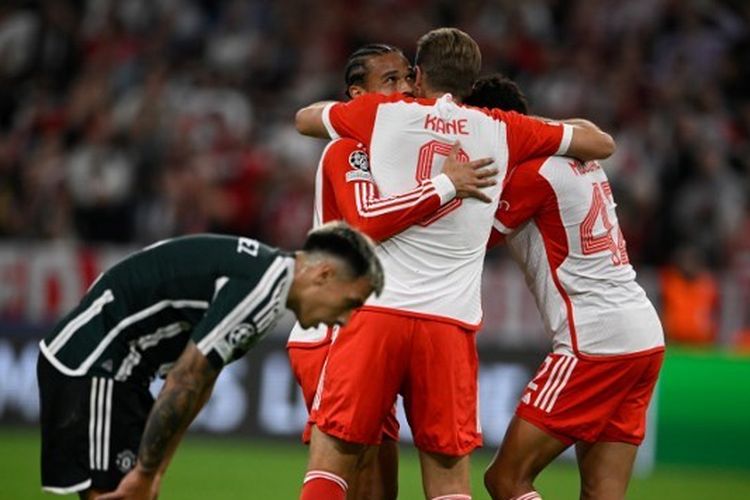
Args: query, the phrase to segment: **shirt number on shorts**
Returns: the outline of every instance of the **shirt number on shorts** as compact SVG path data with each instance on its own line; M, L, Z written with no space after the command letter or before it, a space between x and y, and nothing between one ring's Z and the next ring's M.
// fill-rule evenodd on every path
M544 361L542 367L538 371L534 378L527 385L528 390L532 392L537 391L538 387L537 381L547 372L553 359L551 356L547 356Z

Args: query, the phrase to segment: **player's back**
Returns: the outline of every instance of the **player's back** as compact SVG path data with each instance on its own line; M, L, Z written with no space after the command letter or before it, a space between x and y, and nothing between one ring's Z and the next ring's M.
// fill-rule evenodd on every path
M570 158L552 157L526 163L518 168L534 170L549 191L546 201L534 219L508 237L507 242L513 256L521 265L541 311L547 328L553 335L556 352L598 355L629 354L663 347L663 333L659 319L644 291L635 280L636 275L629 261L625 241L619 227L611 188L604 170L595 162L583 164ZM512 178L508 190L516 188Z
M216 291L217 280L223 278L243 279L253 282L257 281L272 261L279 255L279 251L250 238L211 234L179 237L158 242L129 256L104 273L102 277L119 295L118 300L130 310L139 310L160 301L199 300L210 302Z
M249 289L268 271L286 266L285 257L277 250L252 239L218 235L193 235L163 241L132 254L101 275L76 309L70 312L42 342L40 346L45 355L61 372L74 376L89 374L113 374L116 378L146 380L163 364L175 360L183 348L194 325L200 321L219 291L230 278L247 283ZM132 364L129 356L137 358ZM139 352L132 354L136 346Z
M495 201L486 203L473 199L454 200L420 223L385 241L377 249L387 274L385 289L381 297L371 299L370 305L401 309L455 319L470 325L476 325L481 321L480 282L485 247L500 190L500 182L485 192ZM508 152L503 143L504 124L475 109L461 107L444 97L436 101L398 102L381 105L377 115L370 148L372 176L383 194L397 193L437 174L453 143L461 141L460 159L464 161L492 156L499 171L498 179L503 179L507 166Z
M470 327L481 322L480 283L485 246L503 179L509 164L537 156L545 156L567 151L572 134L570 127L546 123L515 113L458 106L448 93L437 99L414 99L401 96L381 96L369 94L348 102L329 105L323 112L323 121L331 137L346 136L368 145L372 175L381 192L387 195L408 189L438 172L444 156L448 155L453 142L461 141L460 159L469 160L492 157L498 172L498 184L485 191L494 201L488 204L472 199L456 200L443 206L438 212L399 234L377 248L387 276L384 293L367 304L451 319Z

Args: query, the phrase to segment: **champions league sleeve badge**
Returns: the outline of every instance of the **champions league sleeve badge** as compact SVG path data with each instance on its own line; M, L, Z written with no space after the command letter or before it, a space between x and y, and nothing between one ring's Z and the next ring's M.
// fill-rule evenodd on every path
M359 181L373 181L369 171L369 158L366 152L361 150L354 150L349 156L348 161L353 170L346 173L346 182Z

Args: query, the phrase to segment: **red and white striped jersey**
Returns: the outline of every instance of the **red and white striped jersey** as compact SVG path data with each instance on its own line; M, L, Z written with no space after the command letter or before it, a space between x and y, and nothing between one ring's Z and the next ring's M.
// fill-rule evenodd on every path
M455 188L448 177L441 173L430 179L421 180L414 188L396 195L382 197L370 173L368 155L363 145L354 139L340 138L330 142L323 152L316 174L315 188L314 227L333 220L343 220L367 234L377 242L384 240L427 217L455 197ZM305 330L297 323L290 334L289 345L300 344L307 346L330 341L332 329L323 325Z
M515 113L460 106L447 94L439 99L414 99L400 95L386 96L368 94L346 103L334 103L324 109L323 120L331 137L349 137L368 145L372 177L383 194L393 194L413 187L435 175L454 142L460 139L462 160L493 157L502 180L509 165L537 156L546 156L566 151L572 136L571 127L550 124ZM386 308L456 322L468 328L476 328L481 322L480 283L486 244L501 188L499 184L485 190L495 202L487 204L474 199L454 200L444 205L431 216L382 243L377 251L385 270L385 289L379 298L371 297L366 306Z
M625 241L619 228L613 196L605 171L595 162L582 163L566 157L550 157L531 160L521 165L509 176L497 211L494 229L505 235L510 252L521 267L541 313L546 329L553 339L553 352L586 357L642 354L663 348L664 340L661 323L653 306L635 279L636 274L629 262ZM490 244L500 236L493 231Z

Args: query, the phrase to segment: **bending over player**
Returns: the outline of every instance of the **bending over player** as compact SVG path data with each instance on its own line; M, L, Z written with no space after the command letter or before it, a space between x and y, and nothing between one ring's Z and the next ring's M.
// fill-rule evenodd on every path
M42 436L42 485L45 490L59 494L76 493L86 499L119 486L116 492L101 498L155 499L161 478L186 429L209 398L215 380L224 366L246 354L273 326L287 307L294 312L303 326L346 324L353 309L361 305L372 292L380 293L383 285L382 269L369 238L340 222L311 231L301 252L287 253L248 238L213 235L197 235L164 241L133 254L102 274L73 311L69 313L41 343L38 364ZM155 403L149 392L149 382L157 375L167 375L164 386ZM122 479L128 464L134 468Z

